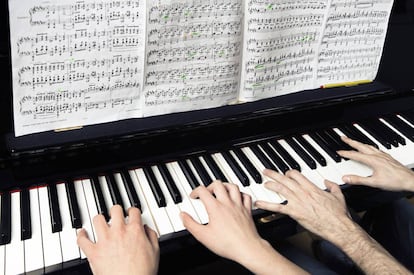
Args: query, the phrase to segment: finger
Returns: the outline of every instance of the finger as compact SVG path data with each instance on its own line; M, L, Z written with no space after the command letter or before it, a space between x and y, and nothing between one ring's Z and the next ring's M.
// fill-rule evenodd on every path
M190 193L190 197L194 199L195 199L199 198L206 208L207 209L208 209L213 206L216 202L216 200L213 195L205 186L201 185L200 185Z
M104 216L101 214L97 215L93 218L93 223L97 236L98 239L103 238L105 238L106 233L108 228L108 224L107 223Z
M373 182L372 177L365 177L354 175L344 175L342 178L343 182L353 185L368 185L368 186L372 185Z
M243 203L243 198L239 188L237 185L228 183L229 184L224 184L224 186L226 189L231 200L234 202L238 205L242 205Z
M205 226L195 221L190 215L185 212L181 212L180 215L181 218L184 226L195 238L201 241L204 239L203 230L205 230Z
M365 144L349 138L345 136L342 136L341 138L342 140L353 148L357 150L362 153L367 154L379 151L379 150L374 147L370 145Z
M297 184L291 187L294 192L298 192L296 191L300 188L303 188L307 190L318 189L315 184L308 180L308 178L303 175L303 174L296 170L289 170L286 174L287 177L294 180Z
M130 207L128 210L128 222L131 223L136 223L141 225L142 224L142 220L141 213L140 209L136 207Z
M265 183L265 188L266 188L279 194L287 198L290 198L294 197L295 193L293 192L291 188L284 184L277 182L273 181L269 181ZM293 183L292 185L296 184L297 183Z
M119 205L113 205L110 211L111 219L111 226L118 227L124 225L125 223L124 215L122 207Z
M220 181L213 181L207 188L211 193L215 195L215 197L219 200L225 200L229 198L229 194L227 189L224 184Z
M255 206L261 209L269 211L283 214L287 214L287 210L286 209L287 205L274 203L259 200L255 202Z
M327 189L330 193L338 199L342 200L340 201L345 201L343 194L339 186L335 183L328 180L325 180L324 182Z
M77 243L79 247L84 253L88 259L91 254L94 248L94 244L89 238L85 229L83 228L79 230L77 234Z
M252 207L253 207L252 203L252 199L251 196L245 193L242 193L243 206L248 210L249 214L251 214Z
M283 182L281 181L285 180L285 176L282 174L276 171L269 169L265 169L263 172L263 174L273 180L279 182Z
M145 232L149 240L155 249L156 247L157 251L159 247L158 238L157 232L153 230L153 229L146 225L144 225Z

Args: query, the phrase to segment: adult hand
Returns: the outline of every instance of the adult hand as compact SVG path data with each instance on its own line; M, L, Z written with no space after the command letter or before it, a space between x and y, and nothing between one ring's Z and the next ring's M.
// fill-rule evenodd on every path
M300 223L303 227L325 239L333 242L339 238L343 238L347 236L347 230L352 222L348 213L343 195L339 187L335 184L329 181L325 181L328 192L320 189L299 172L295 170L290 170L284 175L272 170L266 169L263 173L272 180L265 183L266 188L274 191L284 196L287 200L287 204L281 204L262 201L257 201L256 206L263 209L288 215Z
M183 212L181 215L184 225L191 234L213 252L221 256L240 263L254 273L259 274L273 274L278 271L303 272L301 269L277 253L269 243L260 237L257 231L251 215L252 203L251 198L248 194L241 193L237 185L231 184L224 184L219 181L215 181L207 187L200 186L193 190L190 196L194 199L199 198L203 203L209 216L209 223L205 225L200 224L194 220L191 216Z
M103 215L97 215L93 220L94 226L96 230L97 242L93 243L88 237L86 232L83 228L78 234L77 243L87 257L93 274L156 274L158 269L159 257L159 246L157 233L142 223L141 214L138 208L133 207L128 210L128 221L125 222L123 211L119 205L116 205L111 208L111 222L109 226L106 221Z
M343 175L343 181L349 184L359 184L383 189L391 191L414 191L414 172L400 163L388 154L379 150L372 146L364 144L346 137L342 137L343 141L358 151L338 151L338 154L345 158L348 158L362 163L371 167L373 170L372 176L367 177L363 177L355 175Z

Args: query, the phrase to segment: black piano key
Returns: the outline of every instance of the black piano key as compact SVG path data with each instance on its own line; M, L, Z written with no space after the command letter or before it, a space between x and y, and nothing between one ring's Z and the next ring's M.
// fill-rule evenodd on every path
M127 213L123 203L122 198L113 173L110 172L106 174L105 177L108 187L109 192L112 200L113 205L120 205L124 211L124 215L127 216Z
M209 154L205 154L204 156L203 154L203 158L214 175L217 180L219 180L223 182L228 182L228 181L224 174L214 159Z
M277 167L273 164L271 160L267 157L258 145L251 145L249 147L265 168L270 169L276 171L278 171Z
M327 138L317 132L312 132L308 134L335 162L341 162L341 156L340 156L336 153L336 149L331 146L333 145L328 142L330 141L325 139Z
M144 173L147 179L155 199L159 207L165 207L166 205L166 203L165 198L157 181L153 171L151 167L146 167L144 168L143 169Z
M1 206L0 227L0 245L4 245L10 243L11 239L11 196L9 192L6 192L1 194Z
M30 239L32 234L31 225L30 203L30 191L27 189L23 189L20 193L20 208L21 228L21 241L25 240Z
M271 140L269 143L276 151L281 156L283 160L287 162L291 169L295 169L296 170L301 171L301 167L300 166L288 152L275 140Z
M369 123L371 127L375 128L378 133L381 133L387 141L393 145L394 146L398 148L399 144L405 145L405 140L403 140L401 136L388 127L382 122L377 119L371 119L366 123Z
M240 148L234 148L233 151L237 157L244 167L255 181L256 183L260 183L262 182L262 178L261 174L251 162L248 158Z
M392 135L394 140L399 144L404 145L402 146L406 145L406 141L404 137L399 133L397 133L394 129L390 128L390 126L385 124L383 121L379 120L378 119L378 124L385 129L390 134L388 135ZM386 122L387 122L384 118L383 120ZM391 125L392 127L392 124Z
M180 191L179 191L173 178L166 165L164 164L159 164L158 167L159 170L161 175L174 202L177 204L182 202L182 197Z
M240 166L231 154L230 152L226 151L221 153L223 157L226 161L237 177L240 181L243 186L249 186L250 184L249 180L247 176Z
M126 192L129 200L132 207L135 207L141 209L141 204L138 195L136 191L128 170L124 169L120 171L120 174L125 187Z
M285 139L286 141L304 162L312 169L316 169L316 163L308 153L292 138L291 139L290 137Z
M276 152L272 149L268 143L261 143L260 146L266 153L276 165L282 173L286 173L289 169L289 167Z
M370 125L370 123L364 122L359 122L358 124L374 138L386 148L389 149L393 148L392 147L391 143L384 137L384 135Z
M331 128L329 128L324 130L327 135L337 144L339 150L348 150L346 151L354 150L353 148L344 142L342 140L340 135Z
M212 183L212 179L198 157L191 157L190 160L194 168L205 186L207 186L211 184Z
M405 111L401 113L400 116L401 116L405 119L412 124L414 124L414 111Z
M404 121L394 115L387 115L389 116L385 116L383 119L400 132L406 137L410 140L414 142L414 128L413 128Z
M68 180L65 184L66 193L69 205L69 209L71 218L72 227L77 229L82 228L82 220L77 197L73 182Z
M379 147L377 143L363 133L357 128L352 124L346 124L339 126L339 129L348 137L352 139L360 142L366 144L376 147L378 149Z
M295 135L294 137L297 142L302 145L305 150L310 154L311 154L314 159L322 166L326 166L327 165L326 160L308 141L301 135Z
M186 178L188 182L192 189L194 189L201 185L200 184L197 179L187 162L186 160L179 160L178 163Z
M93 176L90 178L92 189L94 196L98 214L102 214L105 218L106 222L110 220L109 214L105 201L101 186L100 185L99 180L97 176Z
M61 219L60 208L58 199L57 194L56 184L49 184L47 187L48 193L49 207L51 219L52 227L52 232L54 233L63 231L62 230L62 223Z

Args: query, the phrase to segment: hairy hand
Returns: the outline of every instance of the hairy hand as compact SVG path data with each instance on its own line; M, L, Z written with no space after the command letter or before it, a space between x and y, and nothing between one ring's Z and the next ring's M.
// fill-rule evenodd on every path
M338 154L345 158L348 158L362 163L371 167L373 170L372 176L367 177L363 177L355 175L344 175L343 178L344 182L351 184L359 184L383 189L391 191L414 191L414 172L403 165L386 153L379 150L372 146L364 144L346 137L342 137L342 140L358 151L338 151Z
M123 211L119 205L116 205L111 208L111 224L107 224L103 215L98 215L94 217L93 221L97 236L97 242L93 243L88 237L86 232L83 228L78 234L78 244L87 257L93 273L101 275L106 274L156 274L158 269L159 257L159 247L157 233L148 227L143 225L140 210L133 207L128 210L129 217L127 223L125 221Z
M274 191L284 196L287 200L287 204L279 204L262 201L257 201L256 206L262 209L285 214L296 220L305 228L321 237L331 241L335 239L345 237L343 234L347 229L351 220L348 213L343 195L339 187L335 184L329 181L324 181L328 191L323 191L311 182L299 172L295 170L290 170L284 175L274 171L266 169L263 173L273 180L265 183L266 188Z

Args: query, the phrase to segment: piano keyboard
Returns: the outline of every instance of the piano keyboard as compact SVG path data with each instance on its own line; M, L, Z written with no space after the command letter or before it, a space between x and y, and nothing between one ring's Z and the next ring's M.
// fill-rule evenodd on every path
M7 274L18 274L32 271L47 272L51 268L61 267L62 263L81 261L85 256L79 249L76 243L76 229L85 227L92 241L96 238L92 222L94 216L101 212L109 221L108 212L112 205L119 204L126 210L131 206L139 207L142 212L143 221L158 232L160 238L184 230L179 215L179 211L186 211L201 223L208 223L208 216L201 202L188 198L191 191L199 185L208 185L215 179L237 184L242 191L252 196L253 200L266 200L281 204L285 199L277 194L264 188L262 183L266 181L261 172L266 167L283 173L290 169L298 169L320 188L324 188L323 180L328 179L342 185L341 176L349 173L367 176L372 172L368 167L350 160L344 160L335 152L340 149L350 149L340 139L341 134L373 145L388 153L408 167L413 168L414 142L414 112L409 112L402 115L388 115L378 119L371 119L352 124L345 124L277 139L273 138L235 146L229 150L192 156L185 159L138 168L124 168L74 180L53 182L26 189L0 194L0 272Z

